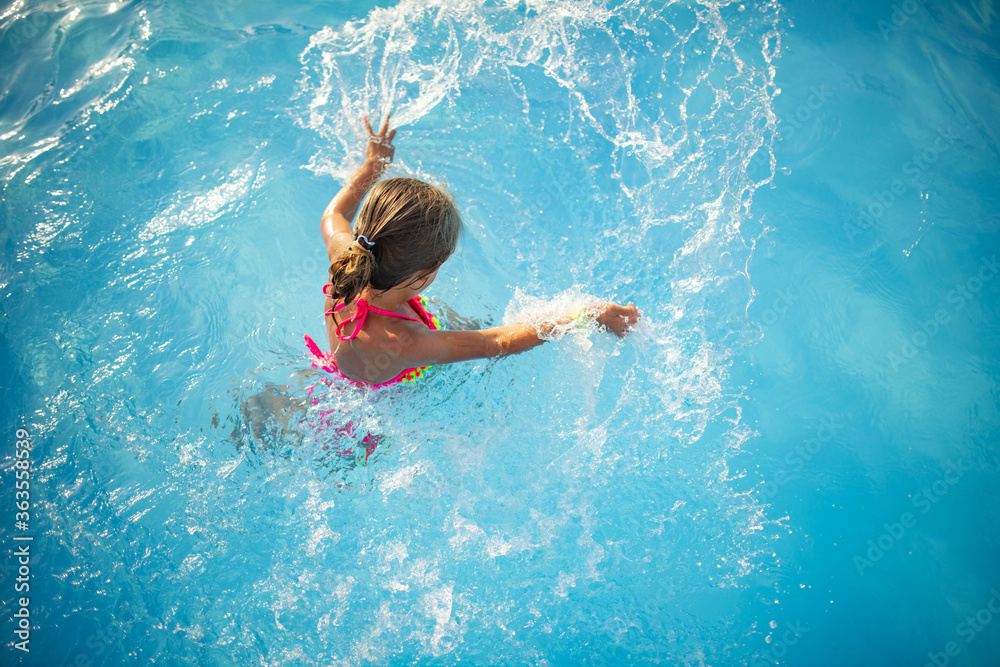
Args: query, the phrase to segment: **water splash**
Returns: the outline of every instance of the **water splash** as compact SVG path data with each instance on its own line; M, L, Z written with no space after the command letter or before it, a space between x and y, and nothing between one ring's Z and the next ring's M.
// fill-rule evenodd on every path
M559 328L552 337L571 336L518 359L443 371L407 400L382 406L385 429L417 413L423 423L441 424L429 434L399 433L382 488L388 517L409 516L402 503L422 502L429 485L444 484L450 501L433 514L446 524L435 534L454 548L440 549L388 526L371 534L400 540L412 558L449 572L449 592L458 592L465 567L489 573L472 597L475 632L462 628L467 651L490 634L485 628L531 625L520 609L541 609L558 618L562 598L585 604L577 591L629 572L658 575L632 588L649 611L642 624L671 619L690 630L691 595L707 601L726 588L740 591L765 558L769 531L760 506L734 487L733 461L753 430L741 422L740 391L727 380L734 347L747 343L746 307L754 295L746 267L763 225L751 216L754 192L774 178L775 62L780 53L782 13L778 4L717 2L604 5L586 2L450 3L445 7L414 1L374 11L362 21L318 32L303 53L300 98L309 111L299 119L322 143L307 168L343 179L354 169L362 140L354 119L391 107L399 129L397 170L451 186L464 204L472 239L446 298L467 304L488 322L501 314L479 305L497 292L468 279L473 262L489 276L515 284L502 321L578 307L590 294L611 292L643 298L644 323L625 341ZM382 598L395 619L355 646L358 656L414 632L429 654L438 655L437 629L421 629L417 613L441 590L433 584L405 592L363 564L351 575L392 592ZM500 563L543 552L546 566L529 566L520 576L530 594L510 593ZM695 632L671 655L725 656L724 640ZM608 517L635 512L629 524L646 545L623 548L608 540ZM470 522L471 512L484 499L504 504L514 519ZM508 545L485 560L463 548L470 543ZM534 580L559 567L558 583L546 588ZM729 639L738 644L755 630L735 628ZM519 489L533 500L506 500L507 489ZM456 404L462 404L474 427L456 419ZM610 647L626 639L612 634L597 640ZM474 467L446 455L450 451L475 459ZM509 655L523 656L538 647L529 642ZM664 566L647 565L654 553Z
M293 159L318 174L347 175L360 152L359 116L392 105L400 128L396 169L452 186L471 232L463 249L440 273L433 296L487 327L529 306L571 306L590 297L636 300L645 320L628 340L578 329L523 356L440 368L406 391L374 393L326 386L295 410L304 392L277 378L304 367L292 337L247 320L246 312L263 301L266 322L278 319L262 249L275 246L274 233L234 246L212 234L221 221L249 217L284 160L260 141L261 162L234 155L215 171L169 182L156 200L127 209L133 226L71 224L56 208L35 229L29 245L64 250L68 232L77 231L103 285L62 311L56 344L19 345L49 402L40 408L38 430L58 443L42 481L55 491L37 504L69 561L113 564L112 586L143 591L133 609L114 616L156 638L155 650L192 662L208 659L205 646L235 647L229 660L292 665L313 658L331 664L467 660L487 652L500 663L595 660L624 663L630 654L672 661L734 662L752 629L731 626L725 611L746 604L771 535L758 508L737 490L733 460L753 430L741 421L740 392L727 375L752 289L744 269L762 224L752 218L753 193L773 174L773 62L780 50L780 7L770 3L448 3L405 2L311 36L290 106L302 125L293 145L316 144ZM98 165L130 150L127 173L174 146L124 129L167 112L128 111L148 64L150 80L189 55L145 57L141 16L133 15L136 52L115 44L81 71L81 108L60 118L63 157ZM172 131L208 151L230 141L214 136L242 118L244 100L225 97L239 86L176 76L156 90L171 104L188 85L201 86ZM326 418L383 436L385 444L369 457L357 437L253 418L253 398L270 389L308 426ZM30 286L62 296L67 274L34 260ZM52 185L78 204L80 222L93 221L93 202L114 199L108 187L82 194ZM93 600L108 586L103 576L77 569L59 574ZM22 152L3 168L23 176L53 157ZM319 294L308 283L319 263L287 290ZM150 8L154 42L162 14ZM140 181L163 182L152 167ZM257 627L287 629L265 637ZM110 134L93 146L91 131Z

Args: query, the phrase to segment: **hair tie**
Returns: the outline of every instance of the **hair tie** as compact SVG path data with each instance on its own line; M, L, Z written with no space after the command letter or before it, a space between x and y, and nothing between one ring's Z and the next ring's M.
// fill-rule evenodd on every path
M371 241L364 235L359 235L355 240L359 247L373 257L374 257L373 252L375 244Z

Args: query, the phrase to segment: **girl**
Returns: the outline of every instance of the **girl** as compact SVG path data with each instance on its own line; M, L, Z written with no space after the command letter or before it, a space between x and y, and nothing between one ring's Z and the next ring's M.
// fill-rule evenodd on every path
M545 342L540 336L584 316L594 316L599 324L619 336L624 336L640 317L634 304L599 303L575 313L559 314L540 326L518 323L474 331L442 331L419 294L432 284L442 263L454 252L461 227L459 214L451 198L441 189L412 178L392 178L375 184L393 159L395 129L389 131L389 113L376 135L366 115L363 120L368 133L366 161L324 210L320 230L330 258L330 282L324 285L326 326L332 353L324 353L308 335L304 337L318 366L359 383L380 386L417 378L426 366L519 353ZM350 222L364 198L352 232Z

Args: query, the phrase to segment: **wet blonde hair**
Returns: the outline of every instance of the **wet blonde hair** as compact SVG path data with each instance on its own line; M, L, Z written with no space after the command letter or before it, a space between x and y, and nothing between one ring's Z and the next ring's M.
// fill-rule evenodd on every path
M349 304L370 284L375 290L384 291L400 285L416 273L429 273L442 264L454 252L462 227L459 213L450 195L440 188L413 178L397 177L378 182L369 192L358 213L353 230L355 240L332 263L329 270L334 298ZM358 239L363 236L370 242L371 246Z

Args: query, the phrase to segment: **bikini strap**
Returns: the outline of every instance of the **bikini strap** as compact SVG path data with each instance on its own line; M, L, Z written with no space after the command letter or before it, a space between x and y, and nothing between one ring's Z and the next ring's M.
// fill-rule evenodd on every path
M421 321L419 319L388 311L371 306L362 298L359 297L356 301L356 311L353 316L344 320L336 325L336 334L339 339L343 341L349 341L356 337L360 332L362 328L369 311L371 311L382 315L414 321ZM334 312L338 311L346 306L343 302L328 310L324 314L328 316L332 316ZM355 323L355 327L353 331L350 335L342 335L341 332L349 323ZM332 285L329 283L323 287L323 294L332 299L326 288Z

